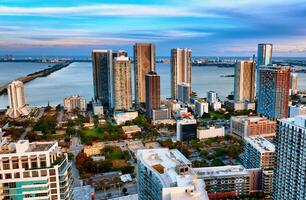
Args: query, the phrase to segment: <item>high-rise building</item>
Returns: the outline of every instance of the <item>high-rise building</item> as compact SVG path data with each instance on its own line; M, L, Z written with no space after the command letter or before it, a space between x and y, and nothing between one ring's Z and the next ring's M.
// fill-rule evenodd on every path
M274 164L275 145L273 144L269 141L261 136L249 136L251 137L246 137L244 138L245 142L243 153L243 157L242 161L245 168L249 169L254 168L260 168L264 170L266 170L273 169L275 162Z
M152 117L152 110L155 109L159 109L160 107L160 76L155 72L148 72L150 73L146 74L145 80L146 86L146 112L149 117Z
M290 95L293 95L297 94L298 90L297 86L298 80L298 74L296 73L291 73L290 86Z
M258 50L257 65L258 67L263 65L267 66L272 64L272 55L273 45L269 43L260 43L262 44L258 44Z
M113 109L116 110L127 110L131 109L132 105L132 95L131 74L131 62L129 58L123 55L120 56L115 58L114 57L113 66L113 97L111 105L113 105Z
M72 185L73 181L71 169L71 162L69 162L67 154L63 153L57 143L58 142L35 142L31 143L27 140L20 140L15 143L6 142L2 140L0 152L0 199L59 199L68 200L73 199L72 190Z
M273 187L273 200L288 199L297 199L302 200L306 199L306 164L305 160L306 156L306 115L301 115L294 118L283 119L279 120L275 143L276 143L276 155L275 157L276 161L274 174Z
M268 119L264 117L250 116L235 116L231 117L231 132L237 136L241 138L243 138L249 136L261 136L266 138L271 139L275 136L276 130L276 122Z
M207 101L211 104L217 102L218 102L218 97L217 93L213 91L209 91L208 93L207 91Z
M93 50L92 53L92 64L93 76L94 94L95 100L100 100L103 106L105 106L108 108L112 108L113 106L111 104L113 97L113 60L115 57L122 56L127 56L126 52L122 50L120 50L116 52L112 50Z
M177 84L177 98L179 102L184 104L188 104L190 100L191 88L190 84L184 83L181 83Z
M184 119L180 120L177 120L177 127L176 131L177 141L188 141L196 138L197 136L197 121L194 119Z
M191 167L191 162L182 154L176 149L170 149L161 148L157 149L143 149L137 151L137 175L139 196L139 200L176 200L180 199L189 200L209 200L205 188L205 184L203 180L197 178Z
M145 79L145 75L151 71L155 71L156 65L155 56L155 45L150 43L136 43L134 46L134 73L135 79L134 77L135 85L135 97L136 105L139 105L140 103L144 103L146 99L146 90Z
M197 116L202 117L204 113L208 113L209 111L209 107L208 102L198 99L200 100L196 100L195 103L195 108L194 110L196 111L194 111Z
M74 110L82 111L86 111L87 107L86 98L84 97L82 97L78 95L72 95L74 96L66 97L64 100L64 106L67 111L70 112Z
M13 118L17 118L21 116L25 116L29 115L30 111L30 109L26 104L24 89L24 86L22 82L20 81L13 81L12 83L8 85L7 89L9 104L9 108L6 113L9 117Z
M177 85L181 83L186 83L190 85L191 85L191 76L192 58L192 54L191 49L186 48L182 49L177 48L171 50L171 93L172 99L177 99L178 97Z
M235 102L254 102L255 98L255 96L256 90L255 92L256 65L254 61L241 61L236 64L235 71L234 93L234 95Z
M289 95L290 79L290 71L291 71L290 67L275 66L271 67L261 67L259 70L259 87L257 112L260 114L270 118L276 119L288 117Z

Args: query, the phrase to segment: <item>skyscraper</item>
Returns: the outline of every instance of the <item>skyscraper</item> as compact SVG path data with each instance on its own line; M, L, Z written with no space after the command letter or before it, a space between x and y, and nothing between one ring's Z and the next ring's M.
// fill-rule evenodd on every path
M30 108L26 106L26 102L25 98L24 87L23 83L20 81L13 81L12 83L8 85L7 89L9 104L9 109L8 109L6 114L10 117L13 118L17 118L21 116L25 116L29 115L30 111Z
M114 58L113 65L113 97L112 101L113 109L116 110L129 110L132 106L132 95L131 74L131 62L129 58L122 55L121 56Z
M263 65L267 66L272 64L272 53L273 45L270 43L260 43L262 44L258 44L258 50L257 65L258 67Z
M240 61L240 62L236 64L235 71L234 93L235 94L234 98L236 102L246 102L244 101L250 102L254 102L255 98L255 81L256 65L254 61Z
M134 61L135 91L135 100L137 105L141 104L139 103L144 103L146 99L146 90L145 79L145 75L151 71L155 71L156 64L155 61L155 45L150 43L136 43L134 46Z
M191 85L191 74L192 60L192 56L191 49L186 48L182 49L177 48L171 50L171 87L172 99L176 99L178 98L177 85L181 83L186 83Z
M288 199L297 199L302 200L306 199L306 164L305 160L306 156L306 115L301 115L294 118L283 119L279 120L278 124L278 128L276 136L276 160L274 177L273 186L274 189L273 194L273 200Z
M112 50L93 50L92 55L92 63L93 75L94 95L95 99L101 101L103 105L109 108L114 107L111 104L113 97L112 90L113 92L113 59L118 56L122 55L127 56L126 52L122 50L120 50L116 52Z
M290 76L290 71L291 71L290 67L275 66L271 67L261 67L259 70L259 87L257 112L267 117L275 119L285 118L288 117L289 96Z
M191 88L190 84L184 83L180 83L178 84L177 85L177 98L180 103L188 104L190 100Z
M298 90L297 86L298 80L298 74L296 73L291 73L290 88L290 95L294 95L297 94Z
M151 117L153 108L154 109L159 109L160 107L160 76L155 72L148 72L150 73L146 74L145 81L146 79L146 112L149 117Z

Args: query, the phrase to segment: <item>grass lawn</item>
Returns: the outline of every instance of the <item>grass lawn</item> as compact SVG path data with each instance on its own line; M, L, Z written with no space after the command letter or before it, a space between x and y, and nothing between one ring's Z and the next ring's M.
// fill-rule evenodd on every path
M81 136L82 143L88 143L94 141L110 141L122 139L124 138L124 134L122 130L122 129L117 126L111 125L104 125L106 126L96 128L94 129L85 129L81 130L80 136Z

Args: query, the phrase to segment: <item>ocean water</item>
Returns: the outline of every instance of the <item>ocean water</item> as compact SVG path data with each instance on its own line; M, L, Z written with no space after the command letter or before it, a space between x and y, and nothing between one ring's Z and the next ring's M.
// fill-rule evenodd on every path
M51 105L63 104L64 97L72 95L78 94L87 98L87 100L91 100L93 96L93 89L92 70L90 62L80 62L78 63L73 63L67 67L53 73L47 77L38 78L26 84L25 85L25 90L27 103L31 106L45 106L49 101ZM221 75L227 75L234 74L234 68L221 68L213 66L208 67L192 67L192 90L196 92L201 97L206 97L207 91L212 90L217 92L221 99L223 99L233 91L234 77L221 77ZM25 75L43 68L49 65L37 65L37 63L28 63L21 65L16 65L19 63L0 63L1 70L0 75L0 84L6 83L21 75ZM161 77L161 95L166 98L170 96L170 65L158 63L156 67L157 72ZM299 74L298 88L301 89L306 90L306 74ZM6 95L2 95L0 98L0 108L5 108L8 104ZM133 76L133 64L132 66L132 78Z

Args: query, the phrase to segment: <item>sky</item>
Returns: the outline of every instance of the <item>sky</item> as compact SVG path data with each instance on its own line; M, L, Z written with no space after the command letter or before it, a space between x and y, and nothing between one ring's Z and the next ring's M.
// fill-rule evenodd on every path
M158 56L169 56L171 48L191 48L194 56L251 56L257 52L257 44L264 42L274 43L274 56L306 57L306 0L195 0L67 0L0 0L0 56L5 54L22 55L57 56L89 56L92 49L124 49L131 53L133 44L137 42L155 42Z

